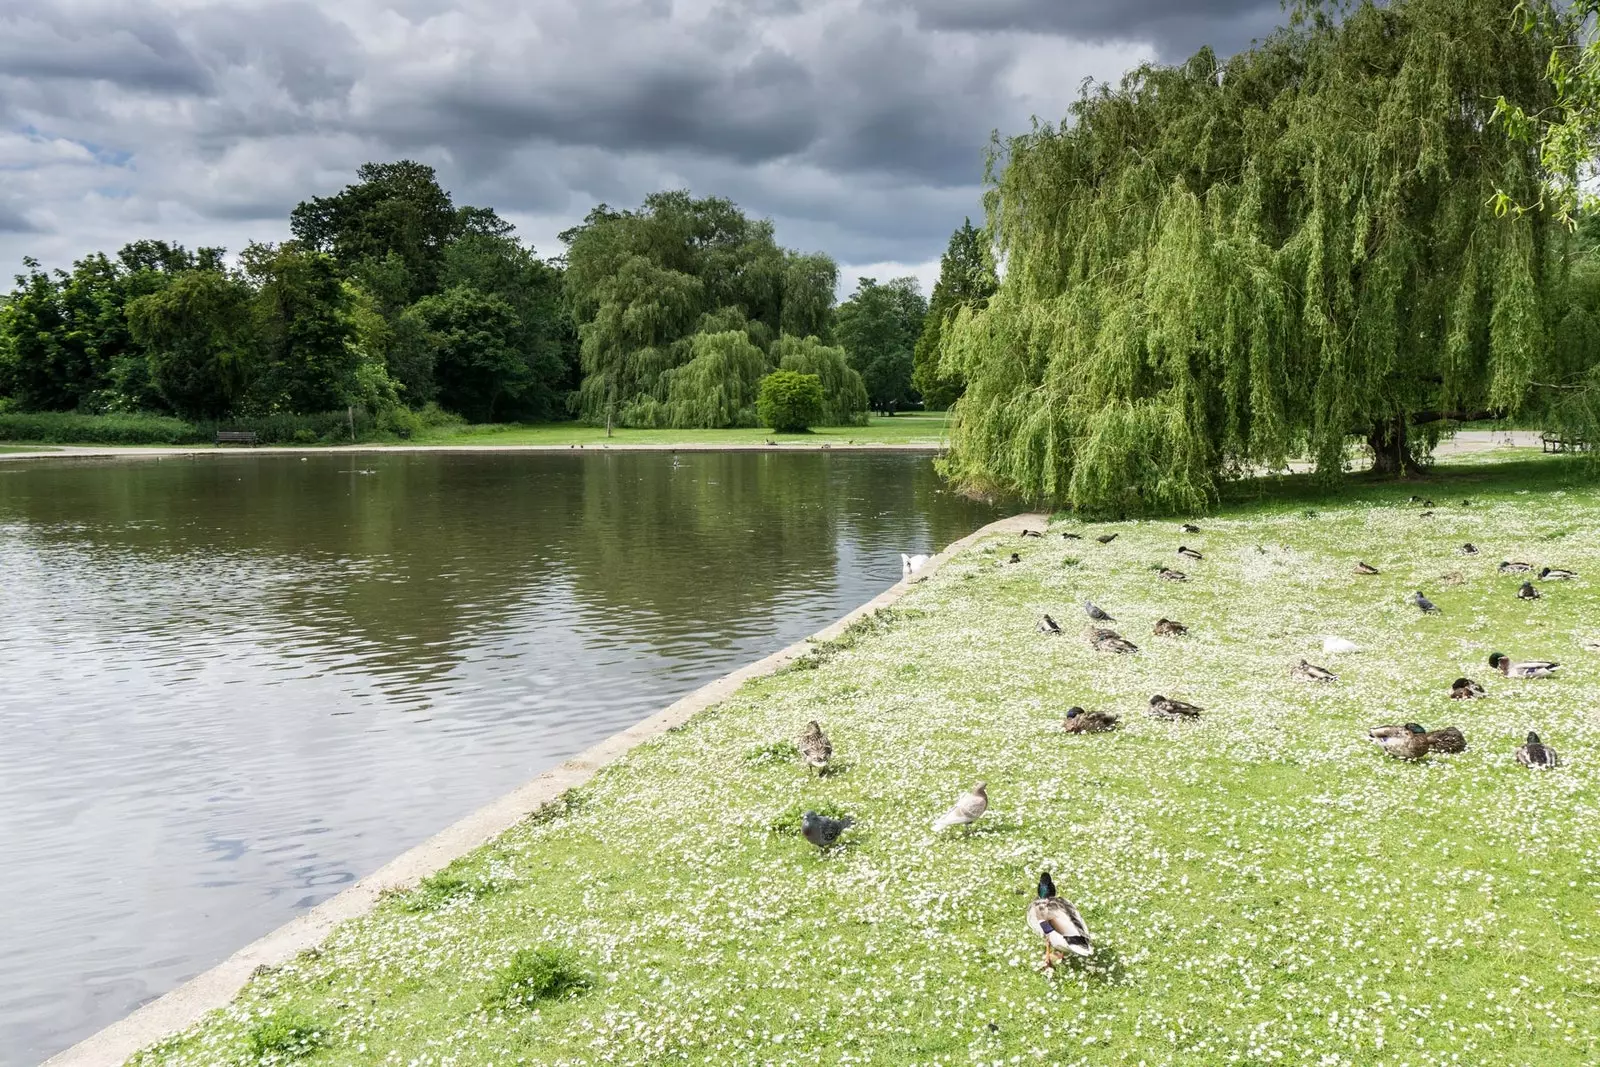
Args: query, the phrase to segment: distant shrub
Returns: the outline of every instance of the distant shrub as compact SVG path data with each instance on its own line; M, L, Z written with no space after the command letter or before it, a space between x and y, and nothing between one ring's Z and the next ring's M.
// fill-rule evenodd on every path
M757 413L762 424L778 432L804 432L822 419L824 404L824 396L821 381L817 375L779 369L762 379L757 402Z
M286 1009L255 1022L245 1034L246 1050L251 1061L258 1064L279 1064L293 1061L309 1055L326 1044L326 1033L314 1020L296 1009Z
M486 1007L510 1010L527 1007L542 1001L556 999L587 989L591 983L590 977L581 970L572 956L563 950L549 948L521 949L507 965L498 972L485 997Z
M70 412L39 412L27 413L10 412L0 414L0 440L64 444L150 445L159 444L194 444L212 439L204 428L180 419L147 414L87 415Z

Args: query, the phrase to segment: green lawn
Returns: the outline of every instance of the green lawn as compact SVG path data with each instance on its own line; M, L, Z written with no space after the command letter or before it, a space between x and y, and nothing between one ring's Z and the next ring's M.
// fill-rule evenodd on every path
M257 977L233 1006L135 1062L147 1065L267 1062L300 1039L312 1064L1065 1064L1578 1065L1600 1060L1600 654L1583 646L1600 635L1600 502L1583 466L1560 460L1449 469L1421 483L1348 483L1327 494L1302 479L1262 479L1188 535L1172 520L1052 526L1046 538L993 537L800 668L766 679L608 768L560 807L524 823L423 889L396 896L289 965ZM1047 979L1023 916L1039 871L1048 868L1094 932L1096 955ZM519 949L561 948L592 981L587 989L529 1006L505 1007L502 973ZM1363 738L1368 726L1410 720L1464 730L1469 750L1411 765L1389 759ZM833 854L821 855L793 833L806 806L851 813L859 822ZM987 780L992 809L973 833L931 834L929 823L977 779ZM818 779L800 766L785 742L812 716L832 735L837 772ZM1504 558L1576 568L1579 580L1542 583L1544 599L1525 603L1495 565ZM1117 657L1090 649L1079 602L1088 597L1110 611L1141 652ZM1489 674L1492 651L1567 661L1560 678L1518 683ZM1071 703L1122 715L1117 734L1068 737L1058 724ZM1552 774L1521 769L1511 754L1533 728L1567 760ZM1199 724L1168 724L1141 713L1156 691L1205 706ZM1327 687L1290 681L1289 667L1303 656L1341 675ZM1489 699L1455 703L1445 693L1458 674L1483 682ZM1186 638L1151 637L1160 615L1189 624ZM1360 654L1324 655L1322 634L1356 640ZM1425 617L1403 597L1420 588L1443 610ZM1046 610L1068 631L1050 638L1034 630ZM1157 579L1158 564L1188 571L1186 585ZM1180 542L1203 551L1201 563L1177 558ZM1380 568L1377 578L1353 574L1357 559Z
M57 451L56 446L44 445L38 445L0 444L0 454L10 453L43 452Z
M465 427L457 430L443 429L409 443L479 445L674 445L761 445L773 440L781 444L894 444L939 445L944 439L946 414L942 412L917 412L887 417L872 415L866 427L822 427L805 434L777 434L767 429L695 430L653 430L616 428L608 440L604 427L594 427L571 422L541 424Z

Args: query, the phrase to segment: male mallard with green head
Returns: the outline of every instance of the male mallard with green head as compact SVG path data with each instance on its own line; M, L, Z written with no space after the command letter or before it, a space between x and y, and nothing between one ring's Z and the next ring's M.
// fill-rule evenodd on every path
M1180 545L1177 551L1178 556L1197 561L1201 561L1204 557L1199 551L1192 549L1184 545Z
M1526 562L1503 560L1498 566L1498 570L1502 573L1524 573L1532 571L1532 565Z
M1482 686L1470 679L1462 677L1457 679L1452 683L1450 695L1451 699L1470 699L1484 697L1486 693Z
M1390 756L1397 759L1416 761L1425 758L1431 749L1424 729L1416 723L1408 723L1402 726L1383 726L1370 729L1368 737L1377 743Z
M1079 913L1072 903L1057 896L1054 884L1048 872L1042 872L1038 883L1036 899L1030 903L1026 915L1027 924L1034 933L1044 938L1046 945L1044 966L1040 970L1050 970L1069 953L1082 957L1091 956L1093 949L1089 933Z
M1066 711L1062 729L1070 733L1089 733L1108 732L1117 728L1118 716L1103 712L1089 712L1078 706L1073 706Z
M1491 667L1500 671L1503 676L1521 678L1542 678L1551 676L1562 665L1551 661L1535 661L1513 662L1501 652L1492 652L1488 661Z
M1528 732L1526 743L1518 748L1515 753L1517 761L1524 766L1534 769L1550 770L1560 765L1560 757L1556 752L1543 744L1536 732Z
M1544 567L1538 575L1541 580L1569 580L1577 577L1577 572L1559 568Z

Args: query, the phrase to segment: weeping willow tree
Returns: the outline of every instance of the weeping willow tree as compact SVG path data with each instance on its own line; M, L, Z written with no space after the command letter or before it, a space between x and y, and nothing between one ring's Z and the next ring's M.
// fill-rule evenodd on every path
M1352 435L1368 444L1380 471L1416 470L1447 421L1519 410L1551 355L1558 230L1540 209L1500 218L1492 202L1501 189L1533 202L1545 176L1537 150L1490 121L1500 97L1537 109L1551 97L1544 71L1552 41L1509 17L1504 0L1396 0L1355 5L1338 19L1316 5L1299 7L1292 24L1222 67L1208 49L1180 67L1141 66L1119 83L1088 90L1061 127L1045 125L993 147L987 208L1005 279L986 307L964 309L944 328L940 373L965 377L968 389L955 408L946 472L969 488L1111 512L1200 509L1215 499L1222 478L1307 454L1325 476L1341 471Z
M849 365L846 353L842 347L825 345L815 336L800 337L784 336L773 344L771 354L778 364L778 369L817 376L823 391L823 407L816 425L833 426L862 425L867 424L868 396L862 375Z

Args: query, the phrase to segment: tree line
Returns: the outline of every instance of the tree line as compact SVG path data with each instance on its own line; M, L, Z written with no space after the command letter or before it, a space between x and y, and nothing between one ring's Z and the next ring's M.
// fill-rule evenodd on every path
M771 221L750 218L729 200L677 191L652 194L637 211L598 207L562 237L565 254L541 259L493 209L456 205L428 165L402 161L366 164L343 191L302 201L290 214L288 241L250 244L238 254L147 239L76 261L70 270L48 271L31 258L0 305L0 410L102 414L152 413L205 422L361 408L386 429L415 429L415 411L435 408L478 422L578 418L605 425L713 428L757 424L759 384L780 369L808 378L798 396L822 390L808 421L839 425L864 422L869 408L889 412L926 400L944 407L960 393L958 383L933 373L929 340L973 288L987 249L969 222L952 239L949 263L929 306L913 278L862 279L854 295L837 305L838 266L827 255L780 248Z

